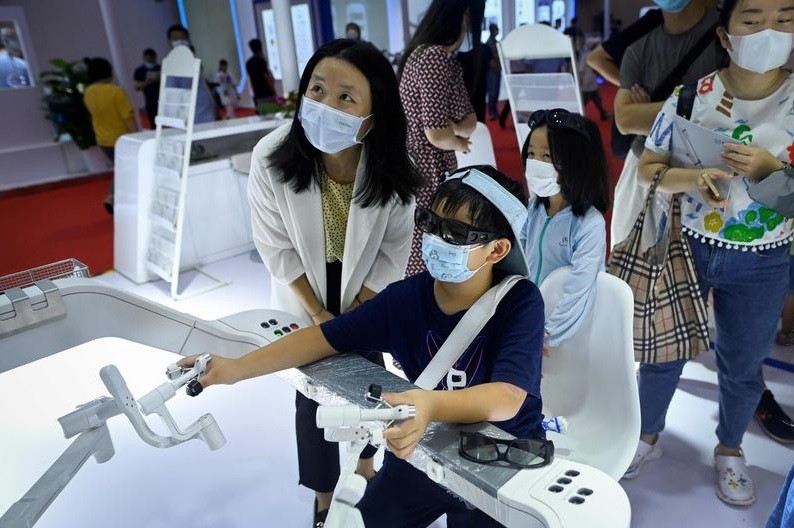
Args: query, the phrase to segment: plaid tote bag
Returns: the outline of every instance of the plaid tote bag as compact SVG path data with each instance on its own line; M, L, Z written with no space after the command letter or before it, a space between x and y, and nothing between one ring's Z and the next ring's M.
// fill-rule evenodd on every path
M627 239L616 245L609 259L608 272L625 281L632 289L634 296L633 340L636 361L647 363L662 363L676 360L693 358L709 348L706 306L700 293L690 247L686 238L682 236L680 222L680 198L678 194L673 196L663 229L657 243L643 252L641 248L641 238L645 218L656 192L659 182L665 171L660 171L654 179L644 205Z

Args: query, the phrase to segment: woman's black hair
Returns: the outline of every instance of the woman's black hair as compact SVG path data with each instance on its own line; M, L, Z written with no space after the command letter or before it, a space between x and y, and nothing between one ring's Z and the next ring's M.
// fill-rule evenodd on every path
M559 175L559 183L562 194L570 205L574 214L582 217L592 205L603 214L608 210L610 201L607 165L600 133L597 125L589 119L578 114L571 114L572 119L578 119L585 134L571 128L542 125L547 127L552 161ZM532 129L522 148L522 163L526 166ZM547 206L549 202L548 198L538 197L536 204Z
M458 178L445 181L439 185L433 201L433 208L439 207L438 211L446 216L454 216L463 206L468 208L469 223L480 230L495 233L500 238L508 238L514 246L516 242L511 226L508 221L499 209L481 193ZM457 169L452 175L463 173L471 169L476 169L490 177L516 197L526 207L528 200L523 188L519 183L511 179L490 165L477 165Z
M730 18L733 12L739 3L739 0L722 0L719 12L718 26L721 27L727 31L728 29Z
M113 77L113 72L111 64L108 60L100 57L93 58L86 58L82 61L86 64L89 83L91 83Z
M479 49L481 45L481 34L484 14L485 0L433 0L425 14L403 54L399 64L398 75L401 76L406 63L413 52L421 45L441 45L446 46L454 44L460 37L465 14L468 13L470 30L476 57L475 65L479 63Z
M364 207L375 205L385 205L395 196L403 203L408 203L422 184L422 179L407 153L407 123L399 95L397 79L389 62L372 44L344 39L337 39L320 47L307 63L299 84L299 94L306 94L315 67L324 58L334 58L347 62L359 70L369 82L372 104L373 127L362 140L367 148L367 158L362 184L353 198ZM269 158L269 165L281 171L281 182L290 185L296 193L304 192L314 184L319 187L321 183L322 159L321 152L311 145L306 137L299 118L302 100L299 96L290 130L283 142L275 148Z
M722 0L719 10L718 27L723 29L727 34L729 26L730 17L738 5L740 0ZM718 36L716 36L718 53L717 61L720 69L728 67L730 63L730 57L727 51L722 45Z

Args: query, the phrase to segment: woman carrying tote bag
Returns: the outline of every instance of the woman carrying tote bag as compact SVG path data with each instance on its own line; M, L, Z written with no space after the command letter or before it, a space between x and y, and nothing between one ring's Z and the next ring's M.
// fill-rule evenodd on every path
M660 192L680 193L681 224L691 251L699 288L704 300L711 291L716 328L715 346L719 385L719 408L718 443L714 451L718 498L731 505L751 505L756 497L741 447L742 439L765 388L760 365L770 352L787 289L792 221L754 201L747 192L749 181L782 169L790 161L792 140L787 130L794 129L792 102L794 75L782 68L794 47L793 0L725 0L720 17L718 39L731 58L727 67L699 80L690 121L738 140L743 144L727 144L723 158L731 173L714 168L697 169L669 168L670 150L677 145L674 118L677 112L677 94L668 99L659 114L645 145L639 168L640 181L647 184L657 179ZM627 478L635 478L644 462L661 457L659 435L686 359L661 363L642 363L638 374L642 416L641 439Z

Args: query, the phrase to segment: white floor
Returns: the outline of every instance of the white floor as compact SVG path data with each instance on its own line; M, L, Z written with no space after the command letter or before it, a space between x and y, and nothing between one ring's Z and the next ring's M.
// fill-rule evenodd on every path
M757 489L758 502L750 508L730 508L717 499L713 491L714 475L711 465L711 453L716 441L713 431L717 422L717 388L713 355L709 354L687 366L667 418L667 429L662 438L665 454L661 460L647 465L636 480L624 483L633 511L633 528L742 527L763 527L786 474L794 462L794 451L767 438L755 422L750 426L743 445ZM227 512L245 510L247 514L227 517L221 524L200 522L199 526L261 526L310 527L312 500L310 492L298 487L291 405L293 391L278 379L270 378L249 385L246 397L262 400L248 409L253 434L262 441L261 457L256 457L256 449L246 451L252 458L250 465L238 459L234 470L223 474L224 485L232 485L234 475L238 475L243 492L236 504L223 506L214 504L208 508L197 505L196 519L217 507ZM172 301L164 282L135 285L114 271L98 277L101 282L124 289L206 319L213 319L248 309L267 307L269 298L269 278L263 265L246 254L207 266L207 271L233 282L228 286L181 301ZM791 373L768 367L764 370L767 382L784 408L794 415L794 378ZM116 518L111 524L118 526L166 526L160 523ZM773 356L794 363L794 350L775 349ZM183 520L188 516L183 504L169 505L167 500L150 507L164 508L177 507ZM174 497L185 500L181 492ZM212 493L203 485L204 493ZM274 413L273 408L285 409Z

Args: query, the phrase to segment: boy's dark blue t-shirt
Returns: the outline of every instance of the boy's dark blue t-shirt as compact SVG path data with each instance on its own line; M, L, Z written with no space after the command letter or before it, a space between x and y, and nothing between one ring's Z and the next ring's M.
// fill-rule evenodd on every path
M465 372L465 385L457 382L463 377L460 373L444 379L436 389L446 389L449 381L458 389L490 382L506 382L525 390L528 394L522 407L514 418L493 424L518 438L543 437L540 385L544 322L544 305L538 288L528 280L522 280L513 286L498 306L495 314L452 368ZM448 315L443 313L436 302L433 290L434 279L425 272L392 284L375 297L358 308L323 324L321 328L326 339L338 352L382 351L391 353L400 364L409 380L415 381L462 318L465 312Z

